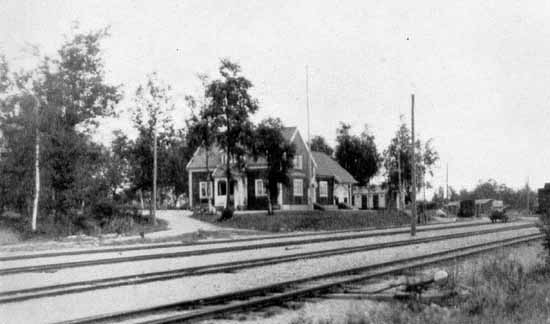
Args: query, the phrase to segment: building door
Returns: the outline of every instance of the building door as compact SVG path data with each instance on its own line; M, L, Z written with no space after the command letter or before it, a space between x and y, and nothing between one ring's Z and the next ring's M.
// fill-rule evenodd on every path
M221 207L225 206L227 191L226 180L222 179L218 179L220 180L216 180L215 197L215 205L217 206L221 206Z
M376 194L374 194L373 197L373 209L378 209L379 207L379 196Z
M361 209L367 209L367 195L361 195Z

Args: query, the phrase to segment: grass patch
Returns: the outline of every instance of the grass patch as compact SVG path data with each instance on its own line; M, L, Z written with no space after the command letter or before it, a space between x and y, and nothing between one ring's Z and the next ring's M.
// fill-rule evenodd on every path
M156 238L148 238L146 234L144 238L129 239L127 240L102 242L101 245L117 246L122 245L139 244L162 243L175 242L179 241L183 243L187 243L191 244L199 241L203 241L209 239L215 240L226 239L231 239L235 235L242 234L237 231L228 230L216 231L207 231L200 229L194 232L181 234L173 236L169 236Z
M371 313L355 314L356 321L349 321L345 323L370 323L374 324L383 323L415 323L436 324L443 323L466 324L483 323L492 324L547 323L550 318L550 267L542 263L529 269L516 260L499 256L493 256L483 261L478 269L458 280L462 284L472 287L471 295L455 300L453 304L446 307L433 304L425 305L414 303L405 304L396 302L387 304L383 308Z
M0 233L3 237L0 244L12 244L29 241L63 240L71 235L85 235L99 237L105 234L117 234L129 236L136 235L164 230L168 227L168 222L158 218L156 224L151 224L149 218L135 214L125 214L118 216L114 216L103 222L101 222L93 218L78 218L73 221L55 222L50 218L38 219L36 232L31 231L30 218L22 216L9 218L7 217L0 217Z
M192 217L202 221L213 223L220 226L269 232L318 231L325 230L338 230L369 227L372 228L377 228L393 226L398 226L410 223L410 218L406 214L393 210L367 211L279 211L272 215L268 215L264 212L240 214L236 213L232 218L221 222L218 221L219 216L205 213L195 212Z

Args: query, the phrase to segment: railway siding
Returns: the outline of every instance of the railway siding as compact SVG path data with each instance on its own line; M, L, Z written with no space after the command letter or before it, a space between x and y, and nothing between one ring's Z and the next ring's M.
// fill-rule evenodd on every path
M402 229L398 232L394 231L370 232L372 231L338 233L334 235L316 235L312 237L294 237L290 238L262 240L255 244L251 242L237 242L219 243L207 246L206 248L194 245L190 246L180 246L168 247L152 253L150 250L139 250L112 252L104 254L89 254L65 256L9 260L4 260L0 265L0 275L8 273L10 268L23 267L34 267L46 265L52 265L51 270L65 267L69 267L104 264L109 264L119 262L137 261L151 259L156 259L176 257L181 257L214 253L231 252L235 250L251 250L261 248L317 243L340 240L349 240L357 238L376 237L386 237L392 234L408 234L408 229ZM433 232L439 229L450 231L464 229L471 229L475 227L487 227L492 226L488 223L477 224L475 223L462 226L458 226L427 228L419 232ZM515 226L521 224L531 224L527 222L514 222L516 223L500 224L498 226ZM61 263L65 263L65 266L52 266Z
M64 284L77 281L96 280L117 276L135 276L153 272L168 271L173 271L184 268L205 266L227 262L232 262L271 257L280 257L302 253L325 251L331 249L337 249L380 244L410 240L410 234L400 234L382 237L371 237L349 240L340 240L301 245L297 245L221 253L217 254L196 255L187 257L160 259L155 259L130 262L61 269L57 271L41 272L28 272L9 275L9 281L0 276L0 281L4 282L2 291L8 291L49 285ZM448 229L443 230L420 232L415 239L421 239L450 234L468 233L474 230L488 230L500 228L510 228L527 224L519 224L491 225L474 229L469 227Z

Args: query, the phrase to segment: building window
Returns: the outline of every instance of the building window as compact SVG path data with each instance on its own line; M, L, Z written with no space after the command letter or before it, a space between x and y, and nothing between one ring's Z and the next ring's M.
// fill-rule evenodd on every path
M201 199L206 198L208 198L212 196L211 189L211 182L209 182L201 181L199 184L199 195Z
M219 196L225 196L227 191L226 181L224 180L220 180L218 183L218 189L217 187L218 195Z
M293 163L294 169L300 169L300 171L303 167L303 159L302 155L296 155L294 158Z
M320 197L328 197L328 182L326 181L320 181L319 184L319 193Z
M293 184L293 192L294 196L299 196L299 197L303 196L303 180L301 179L294 179Z
M255 195L258 197L267 195L267 192L264 181L261 179L256 179L255 182Z

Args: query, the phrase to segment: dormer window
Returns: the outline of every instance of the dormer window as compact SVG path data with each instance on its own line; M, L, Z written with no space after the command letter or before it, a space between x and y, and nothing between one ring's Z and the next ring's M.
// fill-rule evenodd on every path
M303 169L303 156L301 155L296 155L294 158L293 163L294 169L299 169L299 170Z

